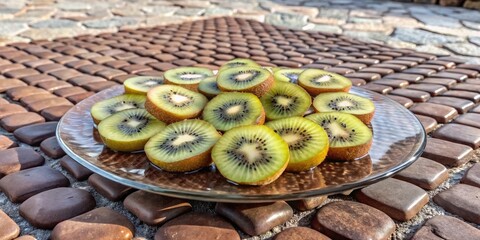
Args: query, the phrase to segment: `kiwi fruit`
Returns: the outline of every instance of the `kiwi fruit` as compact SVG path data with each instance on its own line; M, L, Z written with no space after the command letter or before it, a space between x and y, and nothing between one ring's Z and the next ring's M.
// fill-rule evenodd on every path
M372 131L361 121L353 115L347 113L335 112L328 112L326 113L317 113L307 116L306 118L311 120L324 128L328 135L329 141L329 150L327 156L330 159L343 160L347 161L356 159L367 155L372 143Z
M308 110L312 103L311 96L302 88L298 85L286 82L276 82L274 86L264 95L260 99L265 109L267 119L271 120L295 116L302 116Z
M186 172L196 170L200 168L205 167L211 164L211 149L221 136L211 124L205 121L196 119L191 119L170 124L149 140L145 146L145 152L149 160L155 165L166 171L177 172Z
M220 90L227 92L231 92L235 91L242 92L249 92L254 94L260 97L266 93L274 84L274 80L273 76L269 71L264 69L260 67L252 67L249 66L245 67L237 67L224 70L219 72L217 76L217 83Z
M248 66L253 67L262 67L254 61L249 59L237 58L227 62L220 67L219 72L224 71L222 70L238 67L244 67Z
M208 77L200 81L199 85L198 86L198 91L210 99L216 96L221 92L217 85L216 76L211 76L213 77Z
M322 70L316 69L307 69L300 74L298 78L298 84L304 88L312 95L317 95L321 93L330 92L348 92L352 86L352 82L348 79L340 75Z
M329 139L325 130L317 124L310 120L300 117L292 117L271 121L265 124L269 127L275 132L280 135L289 146L290 159L286 169L286 171L296 172L305 171L317 166L325 160L329 147Z
M150 89L159 85L163 84L164 80L163 77L149 76L139 76L135 77L129 78L123 83L125 89L125 93L140 94L146 95L146 94Z
M259 124L263 124L265 120L265 113L262 104L258 98L258 97L250 93L231 92L227 93L222 93L217 96L207 103L203 111L203 120L205 120L212 124L217 130L226 131L232 128L240 126Z
M144 108L145 100L146 102L146 97L141 95L135 94L126 94L118 96L112 98L101 101L94 104L91 109L91 115L95 124L99 124L102 120L117 112L128 109L139 108Z
M210 69L199 67L181 67L168 70L164 73L165 83L170 84L179 85L193 91L198 91L198 86L200 81L208 77L214 76L214 73Z
M304 71L306 70L304 69L295 69L287 68L285 69L280 69L274 72L274 79L277 81L289 82L292 83L297 84L299 75Z
M145 144L151 137L161 131L166 125L166 124L158 120L150 114L144 109L128 109L116 113L108 117L99 123L98 128L99 133L104 144L112 150L128 152L132 151L143 150Z
M313 105L315 111L320 112L330 112L335 111L353 114L366 124L370 124L371 121L374 115L375 107L371 100L360 96L348 93L339 92L337 93L323 93L314 98Z
M231 181L238 184L253 185L264 185L273 182L283 173L289 162L289 152L287 143L277 134L271 129L263 125L251 125L234 128L226 132L218 141L212 149L212 158L218 171L226 178Z
M176 122L184 119L193 118L199 115L206 104L208 100L206 97L201 94L176 85L161 85L150 90L147 94L147 99L145 103L145 107L147 111L161 121L168 123Z

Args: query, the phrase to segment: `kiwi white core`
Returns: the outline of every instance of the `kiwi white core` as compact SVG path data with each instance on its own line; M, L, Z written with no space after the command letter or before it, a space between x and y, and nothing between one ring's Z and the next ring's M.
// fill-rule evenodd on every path
M287 144L292 145L293 145L302 140L302 137L300 135L291 133L286 133L288 134L281 135L285 142L287 142Z
M350 134L337 122L333 122L328 126L331 131L333 135L337 136L341 136L347 138L348 138Z
M115 112L118 112L124 110L135 108L136 108L138 107L131 103L126 103L121 105L120 105L116 107L115 108Z
M253 163L257 161L257 159L261 158L261 154L258 150L258 144L254 143L250 144L244 143L237 151L240 153L245 156L245 160L249 162L249 163Z
M158 82L152 81L148 81L144 82L144 85L149 86L159 85L158 84Z
M182 104L190 101L190 98L187 97L179 94L174 94L172 95L171 96L171 101L177 104Z
M282 96L278 96L276 99L277 104L284 106L288 106L290 105L292 100L289 98Z
M331 80L331 76L327 75L324 75L322 76L315 79L314 78L314 82L318 83L327 82Z
M196 138L195 136L188 134L183 134L178 136L177 136L173 142L172 143L173 146L179 146L181 145L195 140Z
M243 81L247 80L251 78L253 74L251 73L243 73L238 75L234 78L239 81Z
M238 113L242 111L243 107L240 105L235 105L233 106L232 106L227 109L226 108L226 113L230 115L233 115Z
M144 122L137 119L129 119L127 123L126 124L131 127L133 128L137 128L139 126L144 123Z
M187 80L193 80L198 79L203 77L203 75L199 74L194 74L188 73L190 74L185 74L181 75L181 78Z
M354 106L354 105L351 101L345 100L339 102L338 101L337 106L341 107L345 107Z

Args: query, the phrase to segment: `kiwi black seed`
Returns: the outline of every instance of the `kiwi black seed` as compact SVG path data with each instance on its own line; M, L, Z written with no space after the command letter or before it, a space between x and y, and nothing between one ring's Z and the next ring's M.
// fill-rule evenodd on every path
M276 119L295 116L302 116L307 111L310 106L312 102L311 97L304 89L299 86L295 84L279 81L281 82L276 82L274 86L265 94L261 97L261 101L265 109L267 119L271 120Z
M353 115L339 112L329 112L325 113L318 113L312 114L306 117L324 128L328 135L330 146L327 157L331 159L344 160L353 160L364 156L368 153L372 143L372 131L361 121Z

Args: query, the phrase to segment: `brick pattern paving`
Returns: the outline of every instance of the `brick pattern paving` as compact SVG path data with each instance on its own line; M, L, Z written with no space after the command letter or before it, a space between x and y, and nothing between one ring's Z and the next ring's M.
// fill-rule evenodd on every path
M148 28L141 28L110 33L10 44L0 48L0 121L1 125L0 176L0 201L4 214L0 213L0 222L6 226L4 236L17 236L19 226L21 235L33 235L40 239L47 239L53 231L54 239L65 239L82 231L90 231L95 239L108 230L113 237L120 232L126 240L134 236L150 239L174 239L167 236L182 236L187 239L193 236L218 237L222 239L269 239L285 229L295 226L309 227L331 238L341 237L383 239L393 232L392 239L405 239L414 236L449 236L444 218L431 218L440 215L452 216L466 238L474 239L479 235L480 213L480 192L477 167L467 171L479 158L479 127L475 125L478 121L480 91L478 87L480 65L468 64L457 58L417 52L409 49L397 49L375 43L365 43L342 35L312 31L292 30L240 18L217 18L208 20ZM282 201L266 204L219 204L159 197L157 202L146 201L139 196L149 195L101 178L85 169L62 152L53 137L58 118L76 103L96 92L120 84L128 77L139 75L161 75L167 69L177 66L195 65L215 69L226 61L237 57L249 57L266 66L314 67L336 72L351 77L355 85L382 93L408 107L418 115L430 118L422 120L431 133L422 159L396 178L389 179L352 193L307 199L287 203ZM107 229L98 224L98 216L102 216L105 222L119 222ZM467 91L469 95L443 96L450 91ZM41 181L34 181L27 176L43 176ZM151 209L159 209L163 214L152 215ZM165 222L161 227L148 225L142 221L153 224ZM445 231L430 231L439 226L444 226ZM296 228L292 230L301 234L308 230ZM423 177L418 177L418 172L425 172ZM72 221L82 221L78 226ZM112 208L113 212L100 207Z

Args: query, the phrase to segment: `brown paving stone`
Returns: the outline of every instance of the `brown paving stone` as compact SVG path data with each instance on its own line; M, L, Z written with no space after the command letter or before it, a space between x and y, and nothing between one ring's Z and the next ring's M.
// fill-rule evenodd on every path
M318 197L304 198L304 199L288 202L292 207L300 211L305 211L310 210L316 208L322 204L324 203L327 198L327 196L320 196Z
M411 83L415 83L420 81L425 78L421 75L416 74L398 73L393 73L395 74L391 74L384 77L386 79L398 79L405 80Z
M406 221L414 217L429 200L427 193L422 189L410 183L392 178L389 178L361 189L356 195L357 200L374 207L384 212L391 217L397 220Z
M86 92L87 91L80 87L66 87L54 91L54 94L60 97L66 97L74 95L79 94Z
M10 104L9 103L5 98L0 98L0 105Z
M45 140L45 139L55 135L55 133L58 122L46 122L48 123L43 123L35 124L23 127L18 129L14 131L14 136L19 140L30 145L38 145L41 141Z
M470 84L480 85L480 79L476 78L475 79L471 78L468 79L464 82Z
M47 73L58 70L63 69L66 67L61 64L53 63L49 63L51 64L47 64L41 65L36 67L36 69L43 73Z
M452 79L436 78L429 78L431 77L423 79L420 83L425 84L435 84L444 86L448 88L450 88L457 84L456 80Z
M287 229L286 229L281 232L274 237L273 240L330 240L330 238L326 236L321 233L310 228L304 227L292 227Z
M437 121L433 118L421 115L416 115L416 116L424 128L426 133L428 134L429 133L437 126Z
M385 68L394 70L395 72L399 72L404 70L407 69L407 66L398 64L393 64L382 63L374 65L377 68Z
M448 216L438 215L440 216L435 216L427 221L415 234L410 240L421 240L430 239L434 240L447 239L480 239L480 230L454 217Z
M42 94L37 94L24 97L19 101L24 105L27 106L31 104L35 103L39 101L52 98L56 98L56 96L50 93L46 93Z
M401 72L406 73L407 73L423 75L425 77L429 76L435 73L436 73L436 71L432 69L424 68L409 68L411 69L407 69Z
M399 96L393 95L387 95L387 97L395 101L403 106L407 108L409 108L413 105L413 101L407 98Z
M0 179L0 189L5 193L9 200L15 203L22 202L36 194L47 190L59 187L66 187L70 185L70 183L67 178L58 171L46 166L37 167L23 170L18 172L12 173Z
M377 84L389 86L393 88L404 88L408 86L409 84L409 82L404 80L394 79L380 79L373 82L376 84Z
M88 183L98 192L103 196L112 201L117 201L121 199L133 191L134 191L134 189L116 182L112 181L101 176L97 174L92 174L88 179Z
M26 62L25 62L22 64L28 67L33 68L46 64L50 64L54 62L53 61L46 59L37 59L39 60L34 60Z
M478 71L467 69L462 69L456 68L454 69L448 69L444 72L456 73L460 74L464 74L468 76L473 78L477 77L478 73Z
M392 234L395 230L395 224L391 218L381 211L367 205L361 203L348 201L340 201L338 202L332 202L324 206L317 212L312 221L312 227L333 239L379 239L389 239Z
M477 187L480 187L480 163L475 163L466 173L462 179L461 181L462 183Z
M106 80L102 78L93 76L86 75L82 75L80 76L74 77L66 81L76 86L82 86L89 83L100 82L105 82Z
M0 178L4 176L21 170L39 166L43 165L45 160L41 155L36 152L31 148L23 147L18 147L0 151Z
M259 235L266 232L275 227L288 221L293 215L293 211L287 203L282 201L279 201L271 203L242 204L217 203L215 209L216 212L233 222L244 232L252 236Z
M460 82L465 81L468 77L468 76L464 74L454 73L443 72L440 72L433 74L430 76L437 78L441 78L454 79L458 82Z
M82 87L89 91L98 92L109 88L114 86L118 85L117 83L110 81L104 81L102 82L95 82L82 85Z
M374 83L370 83L360 86L361 87L369 90L372 91L382 94L387 94L391 92L392 92L393 88L389 86L376 84Z
M96 206L95 200L89 192L81 189L60 187L61 188L52 189L38 194L30 198L21 204L19 210L20 215L28 221L32 225L38 228L50 229L59 223L63 221L79 215L91 210Z
M477 106L471 109L470 112L476 113L480 113L480 105L477 105Z
M475 103L476 103L480 102L480 94L478 93L466 91L454 90L449 90L449 91L442 93L441 96L445 96L450 97L460 98L472 101Z
M415 102L425 102L430 99L430 94L426 92L422 91L407 89L394 89L390 94L401 96L408 98Z
M38 239L30 235L24 235L15 239L16 240L36 240Z
M20 233L20 228L15 221L8 216L5 212L0 209L0 227L1 225L0 232L0 239L5 240L13 239L17 237Z
M325 70L327 70L327 71L335 73L342 75L347 75L345 74L353 73L354 71L354 70L346 68L336 67L331 67Z
M350 82L351 81L353 86L361 86L366 84L366 81L362 79L356 78L350 78Z
M58 142L56 137L55 136L53 137L48 138L41 142L40 147L41 150L48 156L55 159L59 158L65 155L65 153L60 146Z
M45 119L41 116L36 113L30 112L26 112L22 113L19 113L11 115L8 116L1 119L0 122L1 127L10 132L11 132L19 128L33 124L45 122Z
M61 69L63 70L59 70L48 73L60 80L66 81L74 77L80 76L83 75L79 72L73 69Z
M435 96L440 95L448 90L447 89L445 86L433 84L423 84L419 83L421 84L413 84L407 87L409 89L417 90L426 92L430 93L431 96Z
M0 135L0 151L3 150L10 149L8 148L18 147L18 144L15 142L11 140L11 139L4 135ZM1 178L1 174L0 172L0 176Z
M52 92L59 89L73 86L67 82L63 81L53 80L52 81L48 81L42 82L37 84L37 86L46 90L50 92Z
M451 88L451 89L456 90L470 91L473 92L480 93L480 85L474 84L460 83L452 87Z
M416 67L417 68L421 68L432 69L437 71L441 71L445 70L445 66L441 65L431 64L421 64Z
M417 114L422 115L428 116L434 118L437 122L442 123L446 123L458 116L458 113L454 108L438 104L430 103L418 103L409 109L409 110Z
M365 68L358 70L361 72L374 73L381 74L379 75L384 76L389 74L393 74L394 72L394 70L393 69L385 68L371 67L367 67L369 68Z
M17 79L1 79L0 82L0 93L8 90L13 88L26 86L27 84Z
M435 203L439 205L447 211L457 215L468 221L478 224L480 224L480 188L464 184L457 184L446 190L436 195L433 199Z
M29 109L35 112L39 112L45 109L58 106L73 106L73 104L71 102L64 98L58 97L54 98L45 99L34 103L33 103L29 105L28 106Z
M0 73L3 74L9 71L11 71L26 68L21 64L6 64L8 65L4 65L0 66Z
M60 165L75 178L80 181L86 180L93 172L88 169L84 167L67 155L65 155L60 161Z
M474 113L468 113L464 114L455 119L455 123L457 123L461 124L478 128L480 128L480 114Z
M359 78L363 79L367 81L372 81L377 80L381 78L381 75L376 73L361 72L358 72L354 73L350 73L345 75L345 77L349 78L351 77L355 78Z
M135 234L135 227L126 217L113 210L106 207L100 207L65 221L63 221L56 225L51 234L51 239L54 240L83 239L90 239L119 240L125 239L126 240L132 239Z
M435 138L428 138L426 146L422 156L423 157L427 158L448 166L453 167L460 166L469 161L473 153L473 149L468 146L447 141Z
M84 99L88 97L93 95L95 93L91 92L86 92L84 93L78 94L71 96L67 97L68 100L74 104L76 104L83 100Z
M26 109L19 105L15 104L2 104L4 105L0 105L0 119L2 119L9 116L20 113L24 113L27 112Z
M22 87L19 87L7 90L7 94L12 100L17 101L24 97L39 94L45 94L49 92L46 90L30 86L26 86Z
M480 145L480 129L474 127L453 123L449 123L451 124L446 124L440 128L435 131L432 136L438 138L445 140L454 142L467 145L473 148L473 149L477 149Z
M56 121L60 120L63 115L69 110L70 110L72 106L71 105L67 105L65 106L57 106L49 107L44 109L39 113L48 121Z
M35 75L39 74L39 72L33 69L26 68L24 69L20 69L9 71L3 74L7 77L12 78L20 78L28 76Z
M430 160L426 158L421 157L416 161L412 165L398 173L393 177L395 178L409 182L427 190L432 190L436 188L448 178L448 173L446 168L442 165L434 161Z
M220 217L208 214L196 213L187 213L168 222L158 229L154 239L157 240L173 240L196 239L217 239L240 240L240 237L234 227L229 223Z
M24 77L21 78L21 80L28 84L32 86L34 86L42 82L52 81L57 79L52 76L51 76L43 74L35 74L37 75L32 75Z
M191 211L192 207L187 201L180 199L163 196L156 194L143 191L137 191L132 193L126 197L123 203L125 208L131 212L136 216L142 221L147 224L152 225L159 225L164 223L178 216L187 212Z

